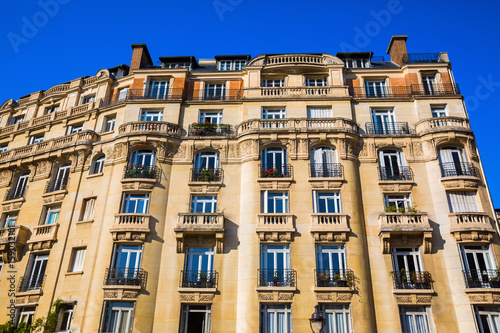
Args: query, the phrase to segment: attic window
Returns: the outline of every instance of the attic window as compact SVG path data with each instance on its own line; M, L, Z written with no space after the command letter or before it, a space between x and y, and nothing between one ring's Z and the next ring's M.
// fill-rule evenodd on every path
M370 68L370 63L368 58L353 59L349 58L347 59L345 59L346 68Z

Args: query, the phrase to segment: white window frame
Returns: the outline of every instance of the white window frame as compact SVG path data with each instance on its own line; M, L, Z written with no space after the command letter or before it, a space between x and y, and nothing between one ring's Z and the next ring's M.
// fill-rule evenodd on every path
M386 80L384 79L374 80L376 79L372 79L368 80L365 80L365 87L366 95L370 97L386 97L387 95L387 87Z
M312 190L313 198L313 209L314 213L320 213L331 214L342 213L342 208L340 191L331 192L327 192ZM325 201L325 205L326 211L322 212L319 211L320 207L320 202L321 200ZM328 203L333 200L334 206L334 211L328 211Z
M333 117L332 108L331 106L317 107L308 106L307 109L307 117L311 119L322 118L331 118Z
M231 60L219 60L219 70L222 71L229 71L233 69L233 61Z
M233 63L233 69L236 70L244 70L246 66L247 62L246 60L234 60Z
M14 188L14 196L15 198L19 198L23 196L25 194L28 184L30 173L31 172L25 172L20 175L17 179L16 184Z
M60 212L61 206L59 205L57 206L46 206L45 215L43 223L43 225L46 225L57 224L60 216ZM50 223L48 222L51 220L51 216L53 213L56 217L54 222Z
M44 112L46 115L49 114L60 111L60 105L50 105L45 108Z
M208 111L200 110L200 115L199 120L200 118L200 123L208 122L212 124L222 124L222 120L223 112L219 110L220 111Z
M182 333L188 333L189 313L204 313L204 327L202 327L201 333L211 333L211 312L212 310L211 305L184 304L183 304L182 305L182 315L180 327Z
M55 332L70 332L72 322L74 313L74 309L75 305L73 304L63 304L64 308L61 311L58 322L58 330ZM67 316L66 325L64 325L64 320L65 316Z
M280 108L272 107L263 107L262 110L262 119L285 119L286 117L286 108L284 107Z
M47 268L49 254L34 254L31 258L29 265L29 275L24 276L29 279L28 284L29 286L28 291L35 290L39 290L42 288L36 285L40 284L40 286L43 282L44 277L46 270L46 266ZM38 267L38 274L34 274L34 270ZM34 281L35 287L32 287Z
M116 122L116 116L112 115L114 116L106 116L104 120L104 131L102 132L109 132L114 131L115 126Z
M196 153L194 164L196 169L210 169L208 168L218 169L220 164L219 152L205 151L205 152L201 152L197 154Z
M478 328L480 333L491 332L498 333L500 330L500 308L497 306L487 306L475 305L474 310ZM483 322L480 317L486 317L486 321L488 326L486 331L483 326Z
M28 145L30 145L38 143L43 142L44 138L44 134L36 134L38 135L34 135L30 136Z
M345 59L346 68L370 68L370 60L367 58L349 58Z
M10 123L8 124L13 125L17 123L20 123L24 121L25 117L24 115L18 115L20 116L15 116L10 119Z
M278 192L274 191L271 192L267 190L262 192L263 204L262 213L275 214L284 214L289 213L289 203L290 205L289 195L287 191ZM282 212L276 212L277 202L280 200L284 211ZM269 211L269 204L271 200L273 202L274 210L273 212Z
M99 174L103 172L103 169L105 160L105 156L103 155L96 157L92 165L92 170L91 174Z
M76 124L68 125L67 130L67 135L73 134L76 133L83 131L84 125L84 123L78 123Z
M448 109L446 105L431 105L431 113L433 118L446 117L448 116Z
M32 324L34 323L34 316L36 309L36 307L32 306L26 306L28 307L23 307L19 308L17 318L17 324L23 323ZM24 321L23 318L27 318Z
M63 164L58 167L55 179L54 186L54 191L57 191L62 190L63 185L68 182L71 164Z
M81 102L82 105L85 104L89 103L96 100L96 95L94 94L92 95L87 95L82 97Z
M424 268L422 258L419 247L415 248L392 248L391 253L392 254L393 268L395 272L400 272L403 268L406 273L408 277L408 282L410 279L410 272L423 272ZM398 257L403 257L404 267L399 267ZM415 269L414 271L410 270L409 267L410 264L408 260L411 260Z
M260 307L261 333L272 333L283 332L288 333L292 332L292 311L290 303L261 303ZM278 321L278 314L283 314L285 315L280 317L284 318L284 321L280 326ZM283 330L278 330L279 325ZM269 322L273 319L274 317L274 322Z
M284 87L285 85L285 79L283 78L279 78L281 79L263 79L262 82L262 87L274 87L272 88L280 87Z
M103 323L104 323L103 327L102 332L119 333L132 333L134 315L135 309L135 302L123 302L105 301L105 307ZM113 312L116 312L117 318L114 322L116 326L112 328L111 316ZM131 305L126 307L120 306L114 306L113 307L114 303L127 303ZM120 327L120 326L122 322L126 323L124 328ZM126 316L125 322L122 320L122 316Z
M194 213L215 213L217 208L217 196L203 196L193 195L191 198L191 212ZM196 208L198 204L202 204L202 208L200 212Z
M18 215L17 213L7 213L9 214L5 214L5 219L4 223L3 228L11 228L16 226Z
M226 90L226 84L224 83L206 83L205 86L204 96L207 98L218 98L223 99L225 98Z
M122 101L127 99L129 91L129 87L126 87L119 89L118 94L117 101Z
M156 151L154 150L147 149L143 149L141 150L137 150L133 151L130 157L130 165L137 166L135 165L150 166L155 166L156 162ZM145 163L148 158L150 158L151 164L147 164Z
M125 214L148 214L150 196L147 194L124 194L122 212ZM143 202L143 212L139 211L139 202Z
M460 191L446 191L449 204L450 212L453 213L458 213L479 212L479 207L476 192Z
M8 144L4 144L6 145L0 145L0 153L3 152L7 151L8 149Z
M143 253L143 246L141 245L115 244L113 251L113 254L111 266L116 269L124 269L124 277L130 274L136 274L136 270L138 270L141 266L142 259ZM124 263L121 262L122 259L126 259ZM129 273L129 270L134 270L134 272ZM120 254L126 254L125 258Z
M334 264L334 254L338 254L338 266L340 270L347 269L347 265L346 246L343 244L327 244L329 245L316 244L316 267L318 271L333 270ZM325 253L328 257L329 263L329 267L323 267L323 261L319 260Z
M323 77L321 78L306 78L305 82L305 86L310 87L326 87L328 84L328 79L327 77Z
M271 168L269 167L275 168L280 165L285 168L288 164L287 157L287 151L285 148L281 147L267 147L269 148L265 148L262 152L262 164L267 168ZM267 161L270 157L271 161ZM283 170L278 170L281 171Z
M163 121L163 114L164 116L163 110L141 110L140 121Z
M82 272L86 253L86 247L81 247L77 248L73 248L73 251L72 260L69 272Z
M400 314L400 319L401 323L402 333L409 333L413 332L424 333L430 333L434 331L431 328L431 315L428 307L409 307L399 306ZM417 327L416 316L423 316L426 325L424 326L425 331L423 332L420 330L417 331ZM413 327L408 330L406 318L407 316L412 318Z
M352 333L352 325L350 311L350 307L348 304L344 305L334 304L322 304L321 307L322 312L325 319L325 329L324 333ZM342 327L345 328L341 331L337 331L337 326L340 326L337 322L339 316L342 321Z
M437 79L435 74L422 74L421 76L422 80L422 84L424 87L424 91L429 94L432 95L436 92L437 92L437 88L436 83L437 83Z
M491 245L483 245L479 246L471 245L465 245L459 244L459 248L461 255L462 266L464 270L469 272L472 270L496 270L497 267ZM481 267L479 259L478 261L478 256L481 256L484 263L486 267ZM473 262L475 268L471 268L472 264L467 256L468 254L472 256ZM482 277L479 273L479 279L482 279Z
M147 96L154 99L167 99L169 94L170 88L170 84L169 80L153 80L149 82L148 87L148 91Z
M204 272L212 273L213 268L214 254L214 247L207 248L193 247L188 247L186 251L185 262L185 270L191 271ZM203 260L204 256L207 260L207 267L205 270L203 267ZM194 259L198 256L197 260Z
M92 198L88 198L84 199L82 212L81 221L89 221L93 220L94 216L95 206L96 202L96 198L94 197Z
M411 194L386 194L385 196L384 194L384 199L385 207L393 206L397 206L396 207L397 210L403 207L399 207L402 202L406 212L411 206L412 208L412 199Z

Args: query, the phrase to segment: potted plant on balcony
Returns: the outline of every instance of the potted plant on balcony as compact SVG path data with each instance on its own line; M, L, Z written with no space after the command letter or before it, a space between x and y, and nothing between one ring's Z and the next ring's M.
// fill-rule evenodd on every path
M338 287L348 287L348 278L346 274L340 274L338 273L334 275L335 285Z
M199 175L198 180L203 180L207 182L215 181L218 175L218 171L214 171L214 169L210 167L207 168L204 168L202 169L200 174Z
M268 178L283 177L283 174L280 172L275 168L270 168L272 169L267 169L264 173L264 177Z
M274 271L273 280L273 285L276 286L278 285L279 280L278 271L276 270Z
M393 213L397 212L397 207L395 205L392 205L385 207L384 211L387 212L391 213L395 212Z
M318 286L321 287L327 287L329 283L330 279L330 278L329 274L327 270L325 270L325 273L322 273L318 274L317 279L318 277Z

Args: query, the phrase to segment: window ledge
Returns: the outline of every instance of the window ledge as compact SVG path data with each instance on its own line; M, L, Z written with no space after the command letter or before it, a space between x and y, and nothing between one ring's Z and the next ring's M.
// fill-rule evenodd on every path
M298 289L295 287L284 287L276 286L270 287L258 286L257 288L256 286L256 291L261 292L267 292L276 290L277 291L285 291L294 292Z
M82 271L78 271L76 272L66 272L65 276L66 275L67 276L78 275L82 275L85 273Z
M100 135L104 135L111 134L115 132L114 130L111 131L101 132Z
M217 288L188 288L178 287L177 290L182 293L215 293L217 292Z
M393 289L393 294L434 294L434 292L433 288L429 289Z
M103 176L104 173L102 171L101 173L93 174L89 174L88 173L87 178L94 178Z
M92 220L88 220L78 221L74 222L77 224L81 224L92 223L94 222L93 218Z

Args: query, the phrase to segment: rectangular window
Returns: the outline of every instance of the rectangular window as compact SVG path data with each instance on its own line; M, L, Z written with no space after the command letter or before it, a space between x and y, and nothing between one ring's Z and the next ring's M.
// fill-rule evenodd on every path
M263 80L262 81L262 87L284 87L284 79L265 79Z
M438 92L436 88L436 80L435 75L422 75L422 82L424 89L425 94L428 95L433 95L437 93Z
M215 84L206 84L205 91L205 98L208 99L223 99L225 95L225 84L217 84L213 83Z
M392 248L393 276L396 289L425 289L425 283L423 271L423 265L420 253L419 248Z
M200 121L201 123L208 122L214 124L222 124L222 111L200 111Z
M163 110L142 110L140 120L143 121L162 121L163 119Z
M89 199L84 199L82 212L81 221L89 221L93 219L96 200L96 198L87 198Z
M112 115L114 116L106 116L104 120L104 132L109 132L114 131L116 119L116 116Z
M84 260L86 252L86 248L77 248L73 249L73 254L72 263L70 268L70 272L79 272L83 271L83 268Z
M308 107L307 110L307 117L310 118L329 118L333 117L332 112L332 108L330 107Z
M24 120L24 115L19 116L13 117L12 117L10 121L10 125L11 125L25 121Z
M4 263L1 259L0 261L0 274L1 274L4 264Z
M44 134L40 134L38 135L34 135L30 136L29 141L29 145L38 143L43 142L44 136Z
M321 86L327 86L327 78L325 77L323 78L307 78L306 81L306 86L320 87Z
M169 86L169 82L167 81L154 81L150 82L148 93L148 97L152 99L167 99L168 95Z
M497 306L474 306L474 309L476 316L477 323L479 327L479 331L482 333L498 333L500 330L500 308Z
M119 89L118 96L117 100L120 101L127 99L129 92L129 87Z
M15 227L18 215L15 213L10 213L5 215L5 219L3 227L6 228Z
M400 314L402 330L403 333L430 333L429 322L429 317L428 312L429 308L425 307L400 307Z
M370 66L370 62L368 58L364 59L345 59L345 62L346 68L369 68Z
M192 196L191 207L191 212L194 213L215 213L216 209L217 201L217 197L215 196Z
M71 325L73 317L74 308L74 304L63 304L62 307L61 312L59 316L59 324L57 333L58 332L70 332Z
M265 333L291 333L292 331L291 304L267 304L261 303L261 307L260 332Z
M316 245L316 258L317 280L317 287L347 287L348 285L347 280L349 277L346 270L347 268L346 262L345 247L344 245Z
M479 212L478 204L475 192L455 192L449 191L451 192L447 192L450 210L451 213L474 212Z
M53 106L49 106L45 107L45 114L50 114L56 112L58 112L60 109L60 105L51 105Z
M341 213L341 209L340 192L323 192L313 191L313 202L314 206L313 208L315 213Z
M351 326L350 312L349 305L330 305L324 304L322 306L321 305L325 320L325 333L352 333Z
M91 96L86 96L82 97L82 104L86 104L90 102L95 101L96 97L95 95L89 95Z
M45 225L54 224L58 222L58 219L60 211L60 206L48 206L47 208L46 206L45 217L42 223Z
M165 63L164 66L164 68L170 68L168 69L175 68L177 67L177 63Z
M211 305L201 305L183 304L181 309L182 313L181 312L180 332L183 333L211 333Z
M35 307L22 307L18 309L18 318L17 323L19 324L24 323L28 326L32 324L33 324L34 320Z
M462 263L466 278L466 284L468 288L496 288L500 287L497 277L497 267L490 245L483 246L473 245L460 245Z
M384 199L385 201L385 207L387 212L397 212L404 213L408 211L412 206L411 196L408 194L405 195L385 195Z
M230 60L220 60L219 63L219 70L223 71L227 71L232 70L232 61Z
M367 97L387 97L386 87L385 80L379 80L375 81L365 81L365 83L366 93Z
M8 150L8 144L4 144L0 145L0 152L4 152Z
M79 124L68 125L67 130L67 135L73 134L76 133L81 132L83 129L84 124L82 123L77 123Z
M246 60L235 60L234 63L234 70L244 70L246 65Z
M189 63L183 62L185 63L180 63L178 64L178 68L188 68L188 70L191 66L191 64Z
M393 109L388 109L384 110L372 110L373 129L374 133L372 134L404 134L408 131L403 128L399 128L396 123L396 117Z
M446 106L431 106L432 117L446 117L447 115L447 113Z
M262 211L264 213L289 213L289 203L288 192L276 192L262 191L262 202L263 200Z
M27 270L28 274L23 277L23 280L20 284L20 291L32 291L41 289L44 281L46 268L48 261L48 254L39 254L37 255L33 255L31 260L28 265L29 265Z
M182 278L182 287L187 288L215 288L215 282L216 282L213 270L214 248L207 248L189 247L186 251L185 267Z
M262 111L262 119L282 119L286 118L286 109L284 108L263 108Z
M124 333L128 333L132 332L134 314L135 302L116 302L106 301L104 308L105 308L102 328L102 332Z
M132 213L145 214L148 212L149 195L147 194L126 194L123 207L123 213L134 214Z

